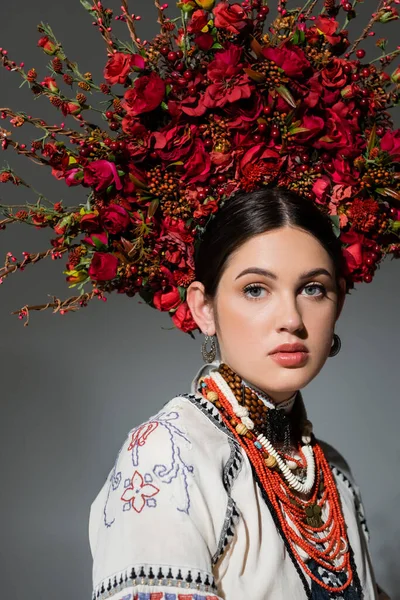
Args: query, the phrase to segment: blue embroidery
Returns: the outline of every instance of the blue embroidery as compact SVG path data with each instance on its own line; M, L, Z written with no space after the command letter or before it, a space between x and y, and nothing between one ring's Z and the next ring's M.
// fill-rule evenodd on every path
M194 472L194 465L187 464L182 457L181 448L182 443L190 446L191 442L180 428L175 424L181 415L176 411L167 412L163 411L154 416L147 422L133 429L129 433L131 441L127 449L131 451L131 458L133 467L138 467L140 458L140 448L146 445L147 439L157 427L161 427L167 432L170 442L170 456L165 464L155 464L150 471L143 475L144 484L151 484L154 479L153 474L161 482L169 485L180 476L183 488L184 501L181 506L176 507L178 511L189 514L191 504L189 492L188 475ZM110 483L103 512L104 516L104 523L106 527L111 527L116 518L108 519L107 508L111 491L116 491L120 486L122 478L121 472L116 472L119 456L125 445L119 451L112 471L109 478ZM145 507L153 508L157 507L157 500L153 498L146 498ZM124 473L123 484L125 489L132 485L132 477L127 477L128 473ZM131 502L122 503L122 512L131 511Z

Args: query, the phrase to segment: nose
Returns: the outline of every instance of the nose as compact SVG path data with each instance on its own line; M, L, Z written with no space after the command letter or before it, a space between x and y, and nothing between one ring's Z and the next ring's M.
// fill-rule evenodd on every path
M285 330L293 332L305 329L303 319L295 298L291 295L278 300L278 306L276 310L276 326L279 331Z

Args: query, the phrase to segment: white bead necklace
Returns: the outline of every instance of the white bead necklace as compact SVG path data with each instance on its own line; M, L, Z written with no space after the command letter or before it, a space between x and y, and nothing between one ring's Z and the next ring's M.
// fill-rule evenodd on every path
M292 471L294 464L297 468L296 462L283 460L267 438L260 433L257 437L258 444L261 444L268 454L274 457L285 479L297 492L306 494L310 492L315 482L315 461L312 447L310 445L311 437L308 435L303 435L301 440L305 443L302 447L306 461L306 478L303 483ZM247 408L239 404L234 394L226 381L218 371L213 371L209 375L230 403L235 414L249 430L254 430L254 423L249 417L249 412Z

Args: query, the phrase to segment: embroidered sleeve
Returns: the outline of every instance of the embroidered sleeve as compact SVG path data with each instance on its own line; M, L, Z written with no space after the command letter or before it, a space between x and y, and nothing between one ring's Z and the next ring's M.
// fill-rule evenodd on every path
M195 471L207 472L208 464L199 464L200 453L192 446L198 443L192 440L181 421L179 411L159 412L149 421L131 431L120 450L103 488L90 507L89 536L93 562L93 600L220 600L212 571L212 559L218 549L216 540L224 521L226 510L226 497L219 500L221 506L210 507ZM210 486L218 485L210 472Z

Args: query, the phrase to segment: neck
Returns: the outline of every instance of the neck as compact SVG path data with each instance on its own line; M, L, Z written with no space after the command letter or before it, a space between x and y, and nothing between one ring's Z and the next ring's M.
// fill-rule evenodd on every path
M297 395L297 390L294 392L283 394L281 398L277 399L275 395L273 397L265 391L246 379L242 378L242 382L248 387L252 389L263 401L269 408L278 408L283 410L287 413L291 411Z

